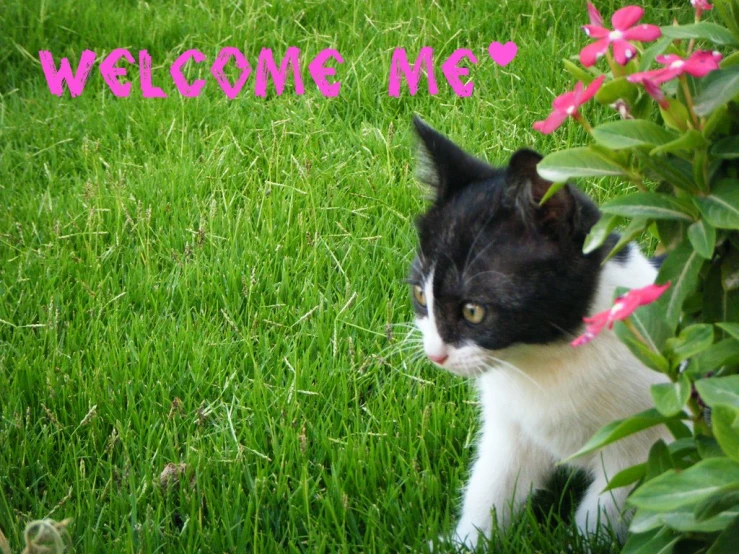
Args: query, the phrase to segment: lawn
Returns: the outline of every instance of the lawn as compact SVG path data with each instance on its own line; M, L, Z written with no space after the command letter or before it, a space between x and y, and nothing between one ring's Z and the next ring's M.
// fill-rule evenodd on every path
M414 217L424 209L423 191L413 179L412 115L416 112L469 149L500 165L523 144L547 152L584 140L584 132L572 124L549 138L532 131L531 123L548 115L552 98L572 85L560 62L584 46L585 2L532 0L488 2L338 1L283 2L194 0L185 2L4 0L0 5L0 525L15 552L22 550L24 526L31 520L73 518L69 531L77 552L423 552L429 539L452 528L476 433L476 400L467 382L438 371L423 359L410 327L412 312L404 279L415 247ZM254 69L261 48L272 48L278 61L289 45L299 47L305 64L323 48L336 48L345 60L336 73L342 89L336 98L323 98L305 70L306 94L296 95L290 79L283 95L255 96L253 74L236 100L226 98L206 69L224 45L241 48ZM169 98L141 98L137 67L128 67L134 84L129 98L114 98L95 65L81 97L51 95L39 62L39 49L70 58L73 69L86 48L103 55L116 48L148 51L154 62L154 82ZM567 521L571 501L556 488L535 508L530 508L510 531L493 538L494 552L578 552L586 548ZM422 46L434 47L440 94L429 96L424 80L417 96L388 97L388 75L392 50L402 46L413 59ZM457 97L441 75L440 63L457 48L471 48L479 62L469 70L476 89L470 98ZM208 82L198 98L178 95L167 69L179 54L193 47L207 55L209 64L187 67L191 79L199 72ZM688 1L647 2L647 20L660 25L693 17ZM517 42L519 55L505 68L494 65L486 50L493 40ZM621 183L581 182L600 202L625 190ZM592 545L593 552L611 552L615 547L604 536ZM597 6L607 15L624 3L602 0Z

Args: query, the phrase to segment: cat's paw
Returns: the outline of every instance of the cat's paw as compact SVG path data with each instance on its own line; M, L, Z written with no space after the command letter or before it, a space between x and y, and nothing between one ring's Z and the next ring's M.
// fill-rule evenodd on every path
M452 546L457 550L474 550L477 546L479 534L479 530L474 527L470 527L471 531L458 527L453 534L440 535L436 541L432 540L428 541L429 552L435 552L437 547L441 545L448 545Z
M474 550L477 546L481 532L478 527L471 524L466 524L460 523L449 540L450 543L459 548L461 547L470 550Z

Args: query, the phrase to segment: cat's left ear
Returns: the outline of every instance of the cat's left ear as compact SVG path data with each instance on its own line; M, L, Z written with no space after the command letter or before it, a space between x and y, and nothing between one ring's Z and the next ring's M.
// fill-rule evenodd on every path
M539 153L528 149L521 149L514 153L510 160L506 173L507 193L507 198L524 219L542 227L570 233L575 228L575 218L577 213L576 202L569 185L565 185L542 205L539 204L553 183L543 178L537 173L537 165L543 158Z
M418 175L422 181L434 188L437 202L443 202L473 183L489 180L497 175L497 170L485 162L469 154L449 139L431 127L419 117L415 115L413 122L419 139L419 168Z

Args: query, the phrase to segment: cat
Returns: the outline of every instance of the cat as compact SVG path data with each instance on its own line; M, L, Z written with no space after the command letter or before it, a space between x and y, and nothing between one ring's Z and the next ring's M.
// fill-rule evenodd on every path
M454 374L475 379L482 410L481 432L458 523L452 537L453 542L475 548L481 535L490 536L494 511L499 526L505 527L533 490L541 487L553 472L556 463L573 455L604 425L652 407L650 385L667 381L666 377L643 366L609 330L588 344L575 348L568 343L583 330L583 317L611 308L616 287L637 288L653 283L658 271L633 243L604 264L603 260L619 238L613 233L602 247L587 255L582 253L585 237L599 218L599 208L586 196L568 183L540 207L539 202L551 184L538 175L536 167L542 156L525 148L514 153L506 168L496 168L469 154L416 116L414 120L420 149L420 179L433 189L433 203L417 221L419 249L410 271L411 296L426 355L436 365ZM622 540L628 524L623 511L628 487L602 492L611 477L624 468L646 461L651 444L660 439L671 440L666 430L656 426L570 462L593 479L575 513L576 526L586 535L608 523Z

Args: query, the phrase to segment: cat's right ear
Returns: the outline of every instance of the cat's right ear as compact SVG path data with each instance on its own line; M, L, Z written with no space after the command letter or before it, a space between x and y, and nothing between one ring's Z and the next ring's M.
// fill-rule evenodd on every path
M484 181L495 176L496 170L488 164L467 153L449 139L438 132L416 115L412 120L419 138L418 167L418 176L421 181L430 186L435 190L437 202L447 199L471 183Z

